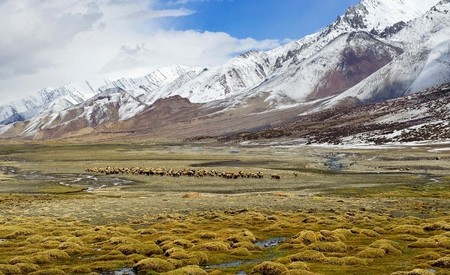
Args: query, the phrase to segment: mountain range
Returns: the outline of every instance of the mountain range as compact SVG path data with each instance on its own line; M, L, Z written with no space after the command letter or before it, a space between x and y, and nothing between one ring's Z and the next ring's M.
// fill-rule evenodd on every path
M220 66L209 68L196 68L181 66L173 66L157 70L141 78L131 79L124 78L105 82L104 86L94 87L87 81L85 85L69 85L57 88L47 88L40 91L33 97L0 106L0 136L4 138L20 138L43 139L93 137L97 138L162 137L191 138L201 136L230 136L241 132L250 133L299 122L312 115L332 111L357 109L352 107L373 104L397 98L415 100L412 95L437 85L450 83L450 0L363 0L358 4L351 7L334 22L322 30L298 40L266 52L251 51L234 58ZM422 115L432 118L425 123L437 123L450 117L434 116L431 109ZM310 138L314 142L327 142L324 140ZM375 142L367 134L366 142ZM417 113L424 109L417 103ZM398 106L416 107L405 103ZM443 139L441 135L430 139ZM448 96L442 96L442 100L448 100ZM390 110L395 114L402 110Z

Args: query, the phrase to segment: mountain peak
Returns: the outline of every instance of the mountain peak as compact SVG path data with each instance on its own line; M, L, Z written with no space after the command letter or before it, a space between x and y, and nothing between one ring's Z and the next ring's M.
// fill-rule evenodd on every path
M387 27L391 26L401 21L406 22L421 16L434 6L439 3L439 0L362 0L360 3L349 8L346 13L338 18L338 22L342 22L348 27L358 30L368 30L382 31Z

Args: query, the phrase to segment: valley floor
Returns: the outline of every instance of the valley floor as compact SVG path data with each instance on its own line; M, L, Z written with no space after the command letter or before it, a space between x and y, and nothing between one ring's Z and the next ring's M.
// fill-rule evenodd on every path
M450 274L450 144L369 148L241 145L208 143L153 142L110 144L26 143L4 142L0 146L0 274L130 274L251 274ZM141 173L129 173L130 168Z

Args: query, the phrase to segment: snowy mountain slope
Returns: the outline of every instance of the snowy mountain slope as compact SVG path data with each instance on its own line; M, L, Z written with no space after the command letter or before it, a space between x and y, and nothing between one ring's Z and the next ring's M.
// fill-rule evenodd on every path
M424 16L417 19L411 22L401 31L391 38L396 41L411 41L408 45L404 47L405 52L396 58L389 64L381 69L358 84L336 97L332 102L335 102L347 97L355 97L364 102L382 100L405 95L417 92L434 85L450 82L450 1L443 1Z
M160 69L140 78L124 78L114 81L109 81L98 89L90 87L89 91L72 91L66 95L50 95L48 102L43 95L41 102L33 99L21 102L21 112L14 105L0 107L0 121L10 122L28 119L19 127L25 127L22 133L29 137L43 136L54 137L68 131L76 131L84 127L95 127L107 123L114 123L132 118L160 99L181 96L195 103L207 103L211 110L217 110L245 108L246 102L263 94L266 102L254 111L263 113L279 109L286 109L301 105L310 106L306 111L311 113L340 104L347 99L354 104L377 101L409 94L437 84L449 82L449 56L449 0L363 0L358 4L349 8L347 12L321 31L267 52L248 52L214 68L192 68L177 66ZM43 130L46 135L38 135Z
M56 112L50 109L43 113L31 119L24 129L23 134L26 137L34 137L39 131L50 132L60 130L59 134L74 131L88 127L95 127L101 124L112 122L112 123L133 117L144 109L147 105L143 103L128 92L120 88L114 87L106 90L81 104Z
M8 124L17 121L29 119L45 111L53 112L57 112L78 104L82 103L95 94L94 92L90 91L81 92L72 85L69 84L65 86L56 88L48 88L41 90L34 96L29 97L25 99L18 100L9 104L0 107L0 124Z

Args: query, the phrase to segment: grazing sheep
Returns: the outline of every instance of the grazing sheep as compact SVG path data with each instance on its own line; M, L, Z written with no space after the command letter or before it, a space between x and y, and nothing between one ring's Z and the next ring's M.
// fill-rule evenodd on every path
M276 174L271 174L271 179L277 179L278 180L282 178L278 175Z

